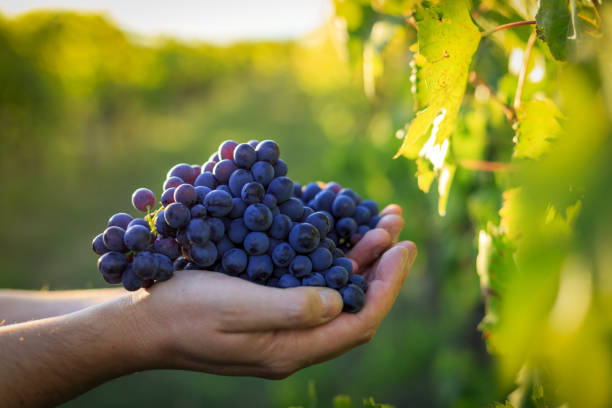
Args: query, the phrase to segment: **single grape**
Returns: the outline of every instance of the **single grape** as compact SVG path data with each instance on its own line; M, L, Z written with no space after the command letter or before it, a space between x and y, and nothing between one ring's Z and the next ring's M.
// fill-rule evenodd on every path
M326 282L324 277L321 273L317 272L315 272L303 278L302 279L302 286L313 286L322 287L326 286Z
M333 259L332 253L324 247L319 247L308 255L312 263L314 271L320 271L324 270L328 268L332 265Z
M297 278L290 274L286 274L282 276L281 276L278 282L278 287L281 288L288 288L297 287L301 285L300 281Z
M121 278L121 282L126 290L131 291L135 291L143 287L143 280L135 274L132 266L130 263L123 273Z
M370 231L370 227L366 225L360 225L357 232L360 237L366 236L365 235L366 233Z
M356 205L360 203L361 199L352 189L348 188L342 188L338 193L338 195L344 195L350 197Z
M234 197L240 197L244 186L249 183L253 182L253 177L251 173L247 170L243 169L238 169L232 173L229 179L228 185L231 192Z
M367 292L368 287L368 283L364 277L360 275L352 274L350 274L349 278L349 282L359 287L364 293Z
M311 207L305 206L304 205L304 210L300 221L305 222L306 219L315 212Z
M377 226L381 218L380 216L376 215L371 218L368 227L369 225L370 229L375 229Z
M174 202L181 203L189 207L196 203L197 195L194 187L190 184L183 184L175 188L174 197Z
M243 219L246 226L252 231L265 231L269 229L272 224L273 218L272 214L269 208L262 204L258 203L249 205L245 211Z
M341 258L345 257L345 254L343 250L339 248L336 248L333 253L335 259L337 258Z
M288 172L288 167L286 163L282 160L280 158L274 166L275 177L279 177L286 176Z
M132 262L133 269L135 274L139 277L144 280L150 279L154 279L157 272L155 261L152 252L140 252L135 255Z
M246 169L250 169L257 159L257 155L254 148L250 145L246 143L242 143L235 147L233 158L235 163L238 167Z
M205 172L209 172L212 173L213 170L216 163L217 162L212 161L208 161L202 165L202 169L201 174Z
M230 218L234 219L242 217L246 209L247 205L242 199L238 197L234 197L233 199L232 197L232 209L230 213L228 214Z
M337 221L335 229L339 236L343 238L349 238L356 233L358 228L357 224L354 219L346 217L341 219Z
M257 158L260 161L265 161L271 163L272 165L276 164L278 160L280 155L280 151L278 146L275 141L269 140L264 140L258 144L256 148Z
M126 257L122 253L112 251L104 254L98 260L98 268L106 282L110 284L116 284L121 283L121 276L128 264Z
M180 185L185 183L185 181L179 177L173 176L165 180L163 185L163 189L164 191L170 188L175 188L179 186Z
M220 158L218 152L219 151L212 153L209 157L208 161L211 161L216 163L220 161Z
M151 240L150 230L140 225L136 225L128 228L124 235L124 243L126 247L130 250L135 251L142 251L146 249L149 245Z
M232 160L234 156L234 152L236 147L238 146L238 143L232 140L227 140L222 143L219 147L218 152L218 156L223 160L225 159Z
M247 268L247 273L250 279L255 282L262 283L266 281L272 274L274 267L270 256L266 255L259 255L255 256L249 256Z
M213 174L217 181L221 184L227 184L231 175L237 168L233 161L229 159L225 159L218 162L215 166L213 170Z
M286 239L292 227L292 222L290 218L286 215L282 214L278 214L273 217L273 221L268 233L273 238L281 240Z
M163 206L166 207L171 204L175 202L174 195L176 188L174 187L170 187L170 188L166 190L162 193L161 200Z
M350 313L357 313L364 307L365 303L365 294L362 289L358 286L354 284L350 284L340 289L340 293L342 296L344 305L343 310Z
M224 235L221 240L220 240L216 243L217 253L217 257L219 261L222 257L223 257L226 252L236 247L234 245L225 234Z
M335 198L332 204L332 212L334 216L338 218L351 217L356 209L355 203L352 198L346 195L342 195L338 194Z
M314 250L319 245L320 239L319 231L312 225L308 223L299 223L293 226L289 234L289 242L294 249L299 253L308 253Z
M189 249L189 254L194 263L201 267L208 267L214 264L217 258L218 253L216 247L214 243L210 241L204 245L194 245Z
M164 209L164 218L167 224L173 228L177 229L186 227L190 221L191 217L190 211L188 207L181 203L174 202Z
M214 217L219 217L224 216L230 213L232 209L232 198L230 194L224 191L219 190L215 190L208 193L206 197L204 203L206 207L209 214Z
M254 163L251 167L250 171L253 177L254 181L258 182L264 186L268 186L274 178L274 170L273 166L269 163L264 161L259 161Z
M325 189L331 191L335 194L337 194L342 190L342 186L339 183L332 181L328 183L327 183L325 187Z
M297 255L291 262L289 269L291 273L297 278L301 278L311 273L312 269L312 263L310 259L306 256L302 255Z
M207 222L200 218L196 218L190 220L187 226L186 231L187 237L191 243L201 245L205 245L209 241L210 237L210 226Z
M202 170L201 166L194 164L192 166L191 164L192 170L192 176L193 180L191 184L193 184L193 183L197 177L201 174Z
M311 200L322 190L320 186L315 182L312 182L308 184L303 188L301 199L306 203L307 203Z
M222 184L223 185L218 185L216 188L216 190L223 191L227 193L231 196L231 190L230 190L228 185Z
M259 143L259 141L257 140L252 140L248 141L248 144L255 149L256 149Z
M293 193L293 181L287 177L278 177L271 181L267 192L275 196L279 204L284 202L288 200L292 197Z
M199 204L204 204L204 202L206 195L212 191L212 189L208 187L204 186L196 186L194 187L196 194L196 202Z
M180 250L178 244L175 239L170 237L166 237L158 236L156 240L154 241L153 246L154 251L161 254L165 255L172 260L174 260L178 258L180 254Z
M174 261L173 265L173 269L174 271L188 269L186 268L189 263L189 262L186 257L180 256Z
M302 202L297 198L291 197L286 201L280 204L279 207L280 212L290 217L294 221L301 221L304 211L304 206Z
M103 233L99 233L92 241L92 248L95 253L99 255L102 255L108 252L110 252L110 248L109 250L104 243L103 238Z
M336 245L333 240L329 239L331 238L326 237L326 238L320 240L319 248L320 247L326 248L332 255L336 247Z
M289 267L296 254L292 247L286 242L281 242L273 249L271 257L274 264L279 267Z
M265 254L268 250L270 244L268 236L262 232L250 232L245 236L243 244L245 251L250 255L261 255Z
M349 273L349 274L353 274L353 265L352 261L348 258L344 257L338 257L334 259L333 264L335 266L340 266L346 269Z
M263 198L262 203L272 210L273 209L277 206L277 201L275 196L271 194L265 194Z
M165 210L160 210L157 214L155 218L155 227L158 233L167 236L176 236L176 230L167 224L165 220Z
M302 196L302 187L300 183L294 182L294 197L300 198L301 200Z
M374 216L378 215L379 211L379 209L378 205L375 201L371 200L367 199L369 200L364 200L359 204L366 207L369 209L371 215Z
M368 224L370 220L371 216L370 210L365 206L361 204L357 206L356 206L354 212L352 216L355 220L358 225Z
M203 172L203 173L199 175L196 179L194 183L194 186L202 186L210 188L211 190L216 188L217 184L217 180L211 172Z
M168 172L166 178L168 179L174 176L179 177L187 183L192 184L194 181L194 173L191 165L185 163L181 163L172 167Z
M333 266L325 272L325 279L328 286L335 289L339 289L346 285L348 281L349 277L348 271L344 268L340 266Z
M242 189L241 196L242 200L248 205L252 204L259 203L263 200L265 192L264 187L260 183L254 182L249 182L244 185Z
M319 211L326 211L330 213L332 212L332 205L336 196L331 190L321 190L314 198L314 206L313 208Z
M200 204L196 204L190 209L191 217L192 219L197 218L202 218L206 217L207 213L206 207L204 205Z
M148 221L142 218L134 218L128 225L128 229L133 226L138 225L142 226L146 228L150 231L150 225Z
M222 260L222 265L224 270L228 273L235 276L240 274L245 270L247 266L248 260L247 254L242 250L238 248L233 248L224 253Z
M320 211L312 214L306 218L305 222L313 225L319 231L320 237L326 237L329 232L331 223L329 216L325 213Z
M153 255L155 266L156 271L155 280L159 282L165 281L170 279L173 275L173 264L170 258L163 254L158 253L154 253Z
M103 234L103 240L104 244L110 251L123 252L127 251L124 241L125 229L115 226L111 226L106 229Z
M133 219L134 218L130 215L125 213L117 213L110 217L107 226L110 227L114 226L119 227L125 230Z
M244 223L242 218L237 218L231 222L230 226L228 229L228 236L231 241L236 244L239 244L243 242L245 237L250 232Z

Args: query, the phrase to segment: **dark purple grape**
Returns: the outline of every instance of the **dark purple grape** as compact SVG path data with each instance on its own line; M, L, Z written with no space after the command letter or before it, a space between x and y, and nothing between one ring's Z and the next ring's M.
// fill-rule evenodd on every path
M250 171L253 177L254 181L255 181L263 185L264 187L269 185L269 184L274 178L274 170L273 166L269 163L264 161L259 161L254 163L251 167Z
M241 198L235 197L233 198L232 199L232 209L230 213L229 212L229 217L233 219L240 218L243 216L244 212L246 209L247 205Z
M154 279L157 271L154 257L152 252L140 252L135 255L132 262L133 269L135 274L139 277L144 280L150 279Z
M273 218L272 214L269 208L262 204L258 203L249 205L245 211L243 218L246 226L252 231L265 231L269 229L272 224Z
M366 206L359 204L361 205L356 206L354 212L352 216L355 220L358 225L368 224L370 220L371 216L370 210Z
M180 250L176 240L170 237L166 237L158 236L156 240L154 241L153 246L154 251L158 253L165 255L172 260L174 260L178 258L180 254Z
M333 257L331 252L325 248L320 246L308 255L312 263L314 271L321 271L325 270L331 266L333 261Z
M264 283L272 274L274 267L270 256L266 255L258 255L256 256L249 256L248 261L247 269L247 273L249 277L252 281L260 283Z
M262 232L250 232L245 236L243 244L245 251L250 255L261 255L265 254L268 250L270 244L268 236Z
M204 202L206 195L212 191L212 189L208 187L204 186L196 186L194 187L196 194L196 202L200 204L204 204Z
M155 205L155 197L152 191L146 188L140 188L133 192L132 199L132 203L135 209L140 211L145 212L149 211L153 209Z
M354 284L350 284L340 289L340 293L342 296L344 305L343 310L350 313L357 313L364 307L365 303L365 294L362 289L358 286Z
M329 216L323 212L318 211L312 214L306 218L305 222L313 225L319 232L321 237L326 237L329 232L331 223Z
M190 209L191 217L192 219L197 218L202 218L206 217L207 213L206 207L204 205L200 204L196 204Z
M265 192L264 187L260 183L254 182L249 182L244 185L242 189L241 195L241 199L248 205L252 204L259 203L263 200Z
M234 155L233 159L237 166L246 169L250 169L257 159L257 155L253 146L245 143L237 145L234 151Z
M233 160L235 148L238 146L238 143L232 140L227 140L222 143L219 147L218 152L218 156L223 160L227 159L229 160Z
M354 219L346 217L341 219L337 221L335 228L336 231L341 238L349 238L357 232L358 227Z
M256 149L259 143L259 141L257 140L252 140L248 141L248 144L255 149Z
M110 251L123 252L127 251L124 241L125 229L115 226L113 226L106 229L103 234L103 240L104 244Z
M301 278L311 273L312 269L312 263L310 259L306 256L302 255L296 255L292 261L289 267L290 272L297 278Z
M155 280L159 282L165 281L170 279L173 275L173 264L170 258L160 253L154 253L153 255L155 266L156 271Z
M130 227L125 231L124 238L124 243L126 247L130 250L135 251L142 251L146 249L149 245L151 240L151 235L149 229L139 225L134 226Z
M332 181L328 183L327 182L325 189L331 191L335 194L337 194L342 190L342 186L339 183Z
M219 242L223 237L225 233L225 224L221 219L217 218L208 218L204 221L210 226L210 240L215 242Z
M279 209L281 213L286 215L290 217L294 221L301 221L304 211L304 207L302 202L297 198L292 197L279 205Z
M292 226L292 222L290 218L286 215L282 214L278 214L273 217L273 221L268 233L273 238L281 240L287 238Z
M340 266L333 266L325 272L325 278L327 286L335 289L339 289L343 287L347 284L349 278L349 274L347 270Z
M126 290L131 291L135 291L143 287L144 283L142 279L135 274L132 266L130 263L123 273L121 278L121 282Z
M286 176L288 172L288 167L286 163L282 160L280 158L274 166L275 177L279 177Z
M260 161L265 161L271 163L272 165L276 164L278 160L280 155L280 151L278 146L275 141L269 140L264 140L258 144L256 148L257 158Z
M319 246L320 239L320 235L318 230L312 225L308 223L299 223L293 226L289 234L289 242L294 249L299 253L309 253Z
M271 194L265 194L262 200L262 203L272 210L274 208L277 206L277 201L275 196Z
M231 191L228 186L229 185L221 184L223 185L218 185L216 188L216 190L223 191L227 193L231 196Z
M333 240L327 237L325 238L320 240L320 242L319 246L328 249L332 255L336 247L336 245Z
M371 215L374 216L378 215L379 211L378 205L375 201L371 200L367 199L369 200L364 200L359 204L366 207L369 209Z
M164 209L164 218L167 224L173 228L177 229L186 227L191 219L190 211L188 207L181 203L174 202Z
M305 203L307 203L311 200L322 190L320 186L315 182L311 182L304 187L301 198Z
M302 196L302 185L294 181L294 197L300 198L301 200Z
M219 217L224 216L230 213L232 209L232 198L230 194L224 191L219 190L215 190L208 193L206 197L204 203L206 207L209 214L214 217Z
M330 213L332 212L332 205L336 196L331 190L325 190L318 192L314 199L314 209L321 211L326 211Z
M218 256L218 259L222 258L225 253L230 250L234 248L235 248L234 244L230 241L228 237L224 235L222 239L218 242L216 244Z
M238 169L232 173L229 179L228 185L231 192L234 197L240 197L244 186L249 183L253 181L253 177L251 173L247 170L243 169Z
M176 188L172 187L164 191L161 197L161 201L163 206L166 207L171 204L175 202L174 195Z
M192 166L183 162L172 167L168 172L166 178L168 179L174 176L181 178L185 183L193 184L194 180L194 172Z
M279 215L280 213L280 209L277 207L275 207L270 210L273 217L274 216Z
M192 170L192 175L194 182L196 178L201 174L202 170L201 166L194 164L192 166L191 164ZM192 182L191 184L193 184Z
M339 248L336 248L333 253L334 254L334 258L340 258L345 257L345 254L343 250Z
M365 225L360 225L357 232L360 237L366 236L364 235L371 230L370 229L369 226Z
M367 292L368 287L368 283L364 277L360 275L352 274L350 274L349 278L349 282L356 285L357 286L365 293Z
M211 161L216 163L220 161L220 158L218 152L219 151L212 153L209 158L208 161Z
M110 218L107 225L109 227L116 226L121 228L125 230L133 219L134 218L130 215L125 213L117 213L110 217Z
M174 176L169 178L165 181L163 185L163 189L164 191L170 188L175 188L179 186L180 185L185 183L185 181L179 177Z
M271 181L267 192L275 196L278 204L282 203L288 200L292 197L293 193L293 181L287 177L278 177Z
M190 184L183 184L175 188L174 197L174 202L181 203L188 207L190 207L196 203L197 196L194 187Z
M322 287L326 286L326 282L324 276L320 273L319 272L315 272L303 278L302 279L302 286L311 286Z
M350 197L356 205L360 203L361 199L352 189L348 188L342 188L338 193L338 195L344 195Z
M239 244L243 242L245 238L249 231L244 223L243 218L233 219L228 230L228 236L230 240L234 243Z
M116 284L121 283L121 276L128 264L126 256L118 252L107 252L98 259L98 268L106 282L110 284Z
M338 194L335 198L332 204L332 212L334 216L338 218L351 217L356 209L355 203L352 198L346 195L342 195Z
M133 226L138 225L142 226L146 228L150 231L150 225L148 221L142 218L134 218L128 225L128 229Z
M233 161L229 159L224 159L216 164L213 170L213 174L216 180L221 184L227 184L231 175L237 168Z
M216 163L217 162L212 161L208 161L202 165L202 169L201 174L205 172L209 172L212 173L213 170Z
M290 274L290 272L288 268L280 267L275 267L273 272L273 276L277 278L279 278L283 276L285 274Z
M110 248L109 250L104 243L103 238L103 233L99 233L92 241L92 248L95 253L99 255L102 255L108 252L110 252Z
M369 224L367 225L371 228L369 229L375 229L377 226L381 218L380 216L376 215L371 218Z
M209 241L206 245L194 245L190 248L189 253L191 258L198 266L203 267L208 267L214 264L217 258L218 254L217 249L214 243Z
M186 257L180 256L174 261L173 266L173 270L175 271L180 270L184 270L188 264L189 262Z
M300 281L297 278L290 274L285 274L280 277L277 287L282 288L290 288L297 287L301 285Z
M193 186L202 186L210 188L211 190L216 188L217 184L217 180L211 172L206 171L198 176L195 181Z
M292 247L286 242L282 242L275 246L271 256L274 264L279 267L289 267L296 254Z
M301 220L299 221L305 222L306 219L315 212L311 207L305 206L304 205L304 209Z
M186 229L187 237L191 243L200 245L204 245L209 241L210 237L210 227L208 223L200 218L190 219Z
M176 236L176 230L168 225L165 220L165 210L162 210L157 213L155 220L155 227L158 233L167 236Z
M228 273L232 275L236 276L240 274L245 271L247 266L248 260L247 254L242 250L238 248L233 248L224 253L222 260L222 265L224 270Z
M344 257L338 257L334 259L333 264L335 266L340 266L346 269L349 273L349 274L353 274L353 265L352 261L348 258Z

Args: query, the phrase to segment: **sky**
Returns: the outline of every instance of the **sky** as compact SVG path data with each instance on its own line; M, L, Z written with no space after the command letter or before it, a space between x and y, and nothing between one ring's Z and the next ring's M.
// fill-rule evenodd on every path
M66 9L86 12L105 13L124 29L137 34L148 35L167 35L188 40L201 40L221 43L247 39L282 39L297 38L319 27L332 12L332 6L330 0L179 0L164 1L132 0L0 0L0 12L10 16L36 9Z

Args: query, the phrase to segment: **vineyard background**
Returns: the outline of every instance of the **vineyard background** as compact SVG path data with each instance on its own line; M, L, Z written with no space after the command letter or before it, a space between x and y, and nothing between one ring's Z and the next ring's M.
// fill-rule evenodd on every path
M610 405L612 300L611 181L612 53L611 7L596 2L553 0L500 2L371 0L335 2L335 15L326 26L296 42L245 42L226 46L187 43L168 38L139 38L121 31L107 17L66 12L35 12L15 18L0 17L0 183L4 189L0 203L0 286L32 289L103 287L88 242L110 214L128 208L131 191L142 184L159 192L158 180L174 162L202 163L221 140L277 139L293 178L303 182L334 179L382 203L397 202L405 209L406 227L401 237L419 243L419 256L399 300L373 342L334 361L304 370L280 382L166 371L141 373L109 382L64 406L214 405L282 406L308 404L314 387L321 407L341 392L357 399L370 395L397 406L483 406L497 401L515 406L605 406ZM496 31L497 27L517 22L526 24Z

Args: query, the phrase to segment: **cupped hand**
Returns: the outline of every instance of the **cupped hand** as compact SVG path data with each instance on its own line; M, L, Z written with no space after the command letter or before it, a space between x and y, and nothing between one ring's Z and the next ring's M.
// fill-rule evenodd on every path
M348 255L354 262L355 272L365 276L369 284L364 308L357 314L342 313L342 299L338 292L330 288L302 287L287 289L271 288L214 272L186 270L177 272L175 277L138 294L133 306L138 344L148 359L148 368L173 368L194 370L226 375L244 375L278 379L283 378L304 367L330 359L372 339L380 323L392 307L416 255L416 246L410 241L396 243L404 221L399 206L389 206L381 213L382 217L377 228L369 231Z

